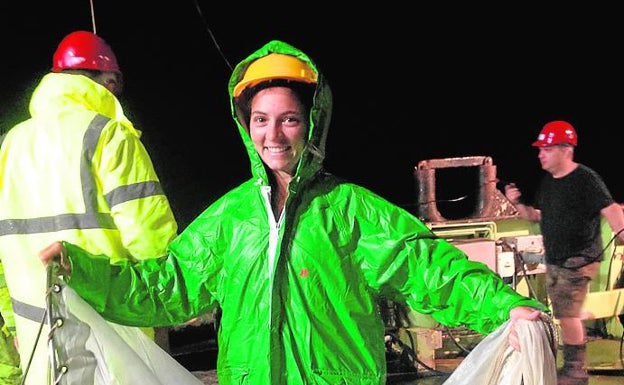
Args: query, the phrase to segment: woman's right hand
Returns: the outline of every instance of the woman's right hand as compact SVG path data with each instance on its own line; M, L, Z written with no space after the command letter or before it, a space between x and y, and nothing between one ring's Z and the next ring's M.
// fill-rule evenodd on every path
M61 242L57 241L48 246L39 253L39 257L42 262L47 267L54 259L58 258L62 267L68 272L70 271L70 265L66 258L67 253L65 248Z

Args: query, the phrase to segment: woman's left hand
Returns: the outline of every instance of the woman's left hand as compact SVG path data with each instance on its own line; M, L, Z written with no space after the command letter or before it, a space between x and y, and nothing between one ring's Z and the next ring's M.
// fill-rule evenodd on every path
M517 351L521 351L521 349L518 334L515 325L516 321L521 319L533 321L540 320L540 316L542 315L542 311L534 308L523 306L518 307L514 308L510 311L511 328L508 340L509 344Z

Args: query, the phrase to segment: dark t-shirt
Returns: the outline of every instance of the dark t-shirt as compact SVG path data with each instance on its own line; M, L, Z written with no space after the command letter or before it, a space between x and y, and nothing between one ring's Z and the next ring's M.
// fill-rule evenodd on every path
M601 216L600 210L615 202L600 175L588 167L580 164L574 171L562 178L554 178L548 173L542 180L537 191L535 207L541 210L541 219L540 228L544 243L546 263L562 266L569 257L583 257L587 263L603 259L600 224Z

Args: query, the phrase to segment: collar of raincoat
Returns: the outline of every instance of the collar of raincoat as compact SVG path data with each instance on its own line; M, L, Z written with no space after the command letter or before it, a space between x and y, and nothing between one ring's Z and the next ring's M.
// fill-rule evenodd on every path
M29 110L33 117L40 115L57 115L63 111L77 108L90 110L120 122L124 126L137 137L141 137L141 131L135 128L126 116L119 101L108 89L84 75L79 75L63 73L51 73L45 75L34 90L30 101Z
M237 126L250 160L252 176L260 185L269 185L267 172L262 161L253 144L246 123L242 118L242 114L235 101L233 94L234 87L242 79L246 69L254 60L272 53L276 53L292 55L305 62L317 73L317 83L312 107L309 116L309 126L307 146L300 159L290 188L294 190L293 182L298 185L312 178L322 169L325 156L325 144L331 118L332 104L332 94L329 86L313 61L305 53L289 44L278 40L272 40L240 62L234 69L229 81L229 91L231 114Z

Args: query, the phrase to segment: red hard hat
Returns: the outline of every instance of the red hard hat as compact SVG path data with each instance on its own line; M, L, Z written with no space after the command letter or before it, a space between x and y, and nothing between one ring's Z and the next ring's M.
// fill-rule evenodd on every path
M577 134L573 126L566 121L558 120L556 121L552 121L544 125L536 141L532 145L537 147L550 146L560 144L569 144L573 146L577 146Z
M59 44L53 56L52 72L60 72L65 69L86 69L103 71L121 73L117 61L116 57L109 45L100 37L91 32L83 31L76 31L67 35Z

